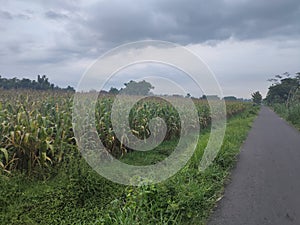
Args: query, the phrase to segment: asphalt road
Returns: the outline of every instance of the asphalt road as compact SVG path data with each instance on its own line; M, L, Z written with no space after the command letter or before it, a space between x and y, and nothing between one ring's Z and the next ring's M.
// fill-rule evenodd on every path
M236 167L233 169L230 182L225 188L224 198L218 204L207 225L287 225L291 224L300 225L300 132L290 126L267 107L262 107L259 115L255 121L247 139L240 153Z

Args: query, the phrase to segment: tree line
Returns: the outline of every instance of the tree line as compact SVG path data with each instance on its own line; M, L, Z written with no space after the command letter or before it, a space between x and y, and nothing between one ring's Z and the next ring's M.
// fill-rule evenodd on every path
M294 94L300 87L300 72L299 72L294 75L289 74L291 73L286 72L281 75L277 75L273 78L269 79L268 81L272 82L272 84L269 88L265 101L269 104L282 103L286 103Z
M15 77L13 78L5 78L0 75L0 89L7 89L5 90L12 89L24 89L43 90L58 90L75 91L74 87L69 86L65 88L61 88L54 84L49 82L49 79L44 75L40 76L40 75L37 76L37 80L32 80L27 78L19 79Z
M124 83L125 88L118 89L112 86L108 92L110 94L116 95L118 94L135 95L139 95L144 96L149 95L151 94L151 90L154 89L154 88L151 83L148 82L144 80L137 82L132 80L127 83Z
M299 72L294 75L289 74L291 73L286 72L280 75L275 75L274 78L268 79L268 81L272 83L270 87L267 89L269 89L267 95L265 99L262 99L262 96L259 91L252 93L252 100L254 103L261 104L262 101L270 105L279 104L287 104L291 98L296 97L294 96L300 92L300 72Z

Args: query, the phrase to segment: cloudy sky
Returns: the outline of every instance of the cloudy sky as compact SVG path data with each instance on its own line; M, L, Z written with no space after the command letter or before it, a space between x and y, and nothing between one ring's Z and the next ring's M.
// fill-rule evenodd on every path
M100 56L107 51L121 44L136 41L153 39L173 42L183 45L199 56L210 68L215 74L222 88L225 95L232 95L249 98L251 92L258 90L265 96L269 85L267 79L287 71L292 74L300 70L300 0L294 0L144 0L94 0L42 1L34 0L30 1L0 0L0 75L7 77L23 77L34 78L39 74L46 74L52 82L61 86L71 85L76 86L82 75L91 64Z

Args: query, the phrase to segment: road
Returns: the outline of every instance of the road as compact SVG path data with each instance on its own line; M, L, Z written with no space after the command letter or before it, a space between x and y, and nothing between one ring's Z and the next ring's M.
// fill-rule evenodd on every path
M233 169L229 183L225 188L224 198L218 204L214 212L209 220L208 225L279 225L300 224L300 132L290 126L267 107L263 107L255 121L247 139L242 148L236 167Z

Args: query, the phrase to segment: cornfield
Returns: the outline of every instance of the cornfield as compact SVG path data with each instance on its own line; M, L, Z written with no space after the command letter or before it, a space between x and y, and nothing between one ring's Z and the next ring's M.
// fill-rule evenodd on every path
M0 90L0 172L5 173L9 173L15 170L23 171L29 174L38 173L42 171L48 170L70 159L69 155L78 155L78 150L72 126L72 119L73 93L64 91L40 91L18 90ZM168 102L155 97L150 97L138 102L131 110L129 121L131 132L140 139L146 139L150 135L149 124L150 118L160 117L165 121L167 128L165 140L176 138L180 135L181 128L180 121L178 114L174 107ZM119 140L116 136L111 123L111 111L114 100L114 96L107 96L98 97L95 113L96 127L99 137L103 144L113 156L119 157L133 150L125 146L127 140L125 136ZM203 100L193 99L198 111L199 121L189 121L189 125L192 129L194 123L199 123L202 129L209 128L211 122L210 109L208 103ZM226 102L227 116L231 117L244 111L250 104L239 102ZM122 124L123 121L118 121Z

